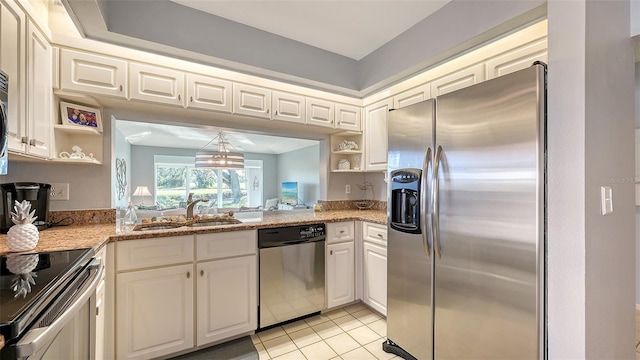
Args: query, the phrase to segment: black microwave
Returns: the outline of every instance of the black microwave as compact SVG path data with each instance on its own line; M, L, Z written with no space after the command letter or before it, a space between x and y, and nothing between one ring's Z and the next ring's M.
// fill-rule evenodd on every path
M7 75L0 70L0 175L7 175L8 157L8 99L9 79Z

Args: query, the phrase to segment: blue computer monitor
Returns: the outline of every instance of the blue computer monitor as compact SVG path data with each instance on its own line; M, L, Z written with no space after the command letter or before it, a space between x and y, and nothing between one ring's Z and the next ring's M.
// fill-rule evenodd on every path
M286 204L294 205L298 205L298 182L282 182L281 193L282 202Z

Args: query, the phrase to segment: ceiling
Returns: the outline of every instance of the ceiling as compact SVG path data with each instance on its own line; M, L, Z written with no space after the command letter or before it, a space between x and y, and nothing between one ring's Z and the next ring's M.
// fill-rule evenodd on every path
M297 0L275 1L265 0L239 1L171 0L172 2L230 20L356 60L360 60L386 43L438 10L451 0L398 0L388 1L353 0L349 1L321 0Z
M207 128L168 125L164 124L116 120L116 127L131 145L164 147L199 150L214 138L221 129L211 127ZM241 152L245 152L269 154L280 154L319 144L318 141L264 135L235 131L224 130L225 136L234 147Z

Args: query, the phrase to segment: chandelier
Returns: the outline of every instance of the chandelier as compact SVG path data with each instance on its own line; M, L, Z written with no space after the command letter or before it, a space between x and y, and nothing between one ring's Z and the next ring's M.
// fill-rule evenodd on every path
M222 131L219 131L217 136L215 137L196 153L195 162L195 167L203 169L244 169L244 154L240 153L234 146L229 143ZM207 149L210 145L213 150Z

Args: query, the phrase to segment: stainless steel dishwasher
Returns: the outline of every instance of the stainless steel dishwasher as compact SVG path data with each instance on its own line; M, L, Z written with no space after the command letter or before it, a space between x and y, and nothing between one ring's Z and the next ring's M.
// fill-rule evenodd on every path
M259 260L260 264L259 283L259 328L263 329L278 324L319 312L325 307L325 224L313 224L309 225L258 229Z

